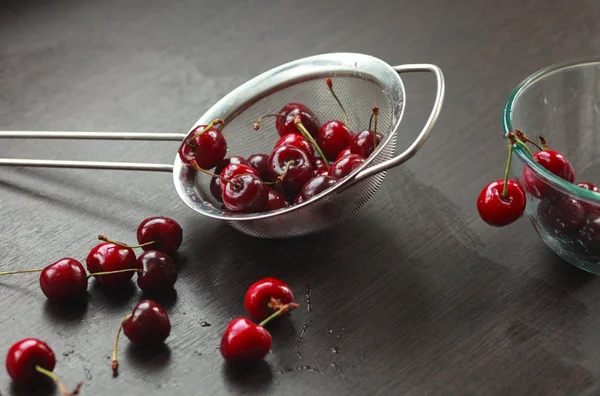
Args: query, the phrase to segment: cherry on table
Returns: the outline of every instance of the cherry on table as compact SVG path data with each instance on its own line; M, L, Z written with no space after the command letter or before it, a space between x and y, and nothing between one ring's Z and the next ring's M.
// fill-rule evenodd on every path
M288 146L279 146L274 150L269 158L269 171L273 180L278 180L283 189L286 196L292 198L297 195L307 181L313 177L313 171L312 164L306 153L296 147Z
M268 155L264 154L253 154L248 157L248 162L253 168L259 172L260 176L263 181L271 181L268 170Z
M289 146L296 147L305 152L310 160L313 161L314 159L314 149L312 145L305 137L297 133L293 133L282 136L275 144L274 149L281 146Z
M290 206L286 199L284 195L277 191L267 186L266 188L268 192L268 196L266 206L266 211L270 211L289 207Z
M261 321L267 318L280 308L281 305L292 303L294 300L294 296L292 290L286 283L279 279L272 277L267 277L257 281L250 286L245 294L244 305L249 317L255 321ZM278 300L278 305L271 304L273 299Z
M151 300L143 300L135 306L131 314L126 316L121 323L117 332L113 352L112 364L113 376L117 376L119 365L117 357L118 340L121 330L133 344L139 345L143 347L154 347L163 343L169 337L171 330L171 324L168 315L163 307L159 304Z
M164 253L157 251L146 251L137 258L138 273L137 283L141 290L150 294L160 294L172 290L177 278L177 269L175 263L172 258Z
M328 175L334 179L340 180L347 176L364 163L365 160L366 159L356 154L352 154L341 158L338 160L331 166L329 170Z
M498 227L507 225L512 223L521 217L525 211L526 203L525 193L519 184L513 180L508 180L506 194L503 196L505 181L501 179L493 182L484 187L480 193L477 202L477 208L480 216L487 224Z
M23 385L33 385L40 382L43 378L49 378L53 380L63 396L69 396L77 392L69 393L58 377L53 371L56 365L56 359L54 353L47 343L35 338L25 338L12 345L7 354L6 361L6 367L9 375L14 382ZM76 392L80 388L81 384L76 387Z
M45 296L51 301L59 303L75 302L84 299L87 293L88 281L88 276L82 264L78 261L72 258L63 258L47 266L40 274L40 287Z
M137 228L137 240L143 250L155 250L170 255L176 251L181 245L183 237L183 231L178 222L170 218L162 216L157 216L144 219Z
M306 183L296 198L294 202L297 204L304 202L333 186L336 182L335 178L325 175L320 175L313 178Z
M112 272L126 270L137 270L136 256L132 249L123 245L118 245L111 242L104 242L92 248L86 259L86 263L87 269L90 274ZM122 285L131 279L134 271L127 271L112 274L96 275L95 278L104 286L108 288L114 288Z
M250 173L244 173L233 177L230 181L226 183L222 193L223 203L226 209L232 212L239 213L253 213L264 209L268 199L268 192L262 180L257 175Z

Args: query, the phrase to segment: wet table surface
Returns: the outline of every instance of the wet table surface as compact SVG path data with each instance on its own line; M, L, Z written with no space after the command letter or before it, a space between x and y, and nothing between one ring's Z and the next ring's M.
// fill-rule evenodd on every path
M325 234L290 240L261 240L243 235L222 222L198 216L179 200L168 174L4 167L0 174L0 268L9 269L40 267L66 255L83 260L101 232L122 240L132 241L140 219L161 214L178 220L185 230L184 242L177 256L180 272L175 295L160 300L168 309L174 329L164 348L147 352L121 343L121 377L111 378L109 357L118 322L142 296L134 285L113 296L91 281L88 303L79 309L57 307L45 301L34 274L0 279L0 352L24 336L44 338L57 353L57 372L70 387L84 379L83 395L210 395L233 394L289 395L558 394L598 394L600 390L600 279L568 266L545 247L526 219L502 230L485 226L475 213L475 197L484 184L502 176L506 153L501 137L500 111L511 89L526 76L544 66L571 58L595 54L600 50L600 8L595 0L469 1L241 1L87 1L59 0L42 2L4 1L0 10L0 129L162 132L186 133L202 113L229 91L258 74L287 61L319 53L345 51L371 54L393 64L429 62L439 65L446 75L447 93L441 117L425 147L404 166L390 171L378 192L355 217ZM279 276L291 285L302 307L272 327L273 348L263 364L245 371L224 365L217 347L229 318L243 314L243 296L248 285L263 276ZM2 140L0 157L171 162L177 144L149 142L21 141ZM435 88L429 74L405 77L408 101L397 147L408 147L428 116ZM0 392L4 395L57 394L51 386L33 390L13 386L4 370L0 370Z

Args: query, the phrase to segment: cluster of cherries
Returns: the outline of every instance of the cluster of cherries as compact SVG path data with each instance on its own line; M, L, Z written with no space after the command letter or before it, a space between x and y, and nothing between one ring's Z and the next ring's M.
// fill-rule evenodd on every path
M518 145L526 150L536 162L554 174L570 183L575 183L575 169L563 154L558 151L549 149L544 137L539 137L541 146L527 137L523 132L517 130L508 134L509 146L509 154L504 179L495 181L487 185L481 192L477 201L477 207L482 220L493 226L505 226L517 220L523 215L526 205L526 191L534 198L538 200L537 215L540 223L548 233L569 246L575 253L586 256L600 256L600 208L597 204L575 199L553 187L536 175L530 167L526 166L520 180L512 180L508 178L514 145ZM576 186L600 194L599 188L591 182L577 182ZM533 154L526 143L534 145L539 151Z
M108 291L114 291L128 283L136 272L138 287L148 295L157 296L171 291L177 279L177 268L171 255L181 246L183 235L182 229L176 221L165 217L151 217L142 221L137 230L138 245L132 246L110 240L102 235L98 237L102 242L91 249L86 259L87 272L79 261L69 257L61 259L44 268L1 272L0 275L40 272L39 282L42 292L52 302L62 304L79 303L86 300L88 278L93 277ZM51 348L43 341L33 338L26 338L16 343L10 348L6 360L6 368L13 381L20 384L31 385L48 376L56 382L62 395L73 395L79 392L81 384L69 393L53 371L57 361ZM118 373L117 349L119 336L121 329L132 343L145 347L160 345L170 335L171 325L165 309L153 300L145 299L138 303L130 314L123 319L117 333L113 354L112 368L115 377ZM141 248L145 251L136 258L133 248Z
M266 117L276 117L275 127L280 137L270 154L254 154L247 157L233 156L227 158L227 141L220 128L224 126L224 121L218 118L209 124L197 126L181 145L178 151L181 161L185 164L212 176L210 190L215 199L223 203L223 209L235 213L253 213L277 210L301 203L326 190L351 173L369 157L384 137L377 130L378 107L373 107L368 129L355 134L350 130L346 111L334 91L331 78L327 78L326 82L333 96L341 108L345 121L333 120L320 124L314 112L303 104L294 102L286 104L278 113L265 115L254 123L253 128L258 131L262 119Z
M260 280L251 285L246 293L244 301L245 308L249 317L239 317L232 320L227 326L220 343L220 350L223 357L227 362L238 364L252 364L263 359L271 348L272 338L265 325L276 318L283 315L299 306L294 300L293 294L289 286L278 278L269 277Z

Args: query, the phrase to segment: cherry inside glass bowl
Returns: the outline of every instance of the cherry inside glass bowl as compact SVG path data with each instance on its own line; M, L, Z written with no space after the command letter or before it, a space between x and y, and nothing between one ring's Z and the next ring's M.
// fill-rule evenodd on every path
M589 272L600 274L600 194L577 186L578 182L590 182L600 185L600 56L548 66L531 75L515 88L506 102L503 114L504 134L519 129L533 141L543 136L551 149L561 152L574 166L576 180L572 183L555 175L540 165L521 147L516 146L511 172L513 177L523 186L527 196L526 213L544 242L556 253L566 261ZM531 145L533 153L538 151Z

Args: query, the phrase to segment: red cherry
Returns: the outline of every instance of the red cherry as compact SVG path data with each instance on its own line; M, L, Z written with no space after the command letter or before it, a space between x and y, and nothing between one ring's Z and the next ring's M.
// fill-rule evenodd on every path
M249 161L240 156L233 156L228 158L224 158L215 168L214 172L216 175L220 175L222 171L227 165L232 164L240 164L250 166ZM219 202L222 202L221 180L218 178L213 176L209 185L211 193Z
M296 147L288 146L279 146L274 150L269 158L269 171L273 180L280 178L282 187L287 197L295 197L307 181L313 177L313 170L311 162L306 153Z
M268 199L268 192L262 181L257 175L250 173L243 173L232 178L230 183L225 183L225 188L223 191L223 203L226 209L232 212L239 213L253 213L262 210L265 206Z
M73 302L79 301L85 298L87 292L88 280L87 274L82 264L73 258L64 258L54 263L47 266L40 274L40 287L47 298L51 301L60 303Z
M336 158L336 161L340 159L349 155L353 154L351 147L347 147L341 151L340 152Z
M504 185L504 180L497 180L487 185L480 193L477 202L477 206L480 217L488 224L494 226L505 226L517 220L523 215L526 205L526 199L524 191L516 181L508 179L506 199L502 197Z
M270 333L264 328L243 317L239 317L231 321L227 327L222 337L220 345L220 350L223 357L226 361L234 363L243 363L245 364L254 363L264 358L271 348L272 340Z
M154 294L160 294L172 290L177 278L177 269L175 263L172 258L164 253L157 251L146 251L137 258L138 274L137 283L141 290L147 293Z
M169 255L175 252L181 245L183 237L183 231L180 225L173 219L162 216L157 216L144 219L137 228L137 240L143 250L154 250L162 252Z
M336 180L329 176L321 175L313 178L306 183L301 191L296 198L294 203L298 204L308 200L314 196L326 190L335 184Z
M561 237L570 236L576 233L584 225L585 219L585 212L583 207L580 203L573 199L567 197L560 199L544 199L538 203L537 212L539 220L546 230L555 236Z
M600 192L600 190L594 183L588 182L580 182L576 185L587 190L594 192Z
M321 158L317 157L314 158L313 162L314 176L319 175L323 173L327 174L328 170L327 166Z
M583 201L580 201L581 206L582 205L586 212L596 214L600 216L600 204ZM593 183L589 182L581 182L576 185L592 192L600 193L600 189Z
M570 162L558 151L546 149L538 152L534 156L534 160L551 172L556 175L571 183L573 183L575 179L575 172Z
M353 137L350 131L343 122L336 120L331 120L322 125L317 136L317 143L327 158L331 160L335 159L341 151L350 146Z
M153 347L162 344L169 337L171 330L171 326L169 318L164 308L156 302L149 300L143 300L136 305L131 314L126 317L122 322L118 330L116 340L114 345L112 362L113 376L117 376L119 364L117 358L117 351L119 335L122 329L124 333L133 344L139 345L145 347Z
M271 181L269 176L268 167L268 155L264 154L253 154L248 157L248 161L251 167L258 171L262 180L267 181Z
M8 352L6 359L6 366L8 373L14 382L27 385L36 383L45 378L45 374L37 370L37 366L51 373L54 370L56 363L55 355L50 347L44 342L38 339L32 338L26 338L12 345Z
M300 134L294 122L295 116L300 116L302 123L308 131L313 137L317 136L319 129L319 122L315 114L306 106L300 103L296 103L292 102L287 104L280 110L279 115L286 117L277 117L276 122L276 128L280 136L284 136L290 133Z
M374 152L375 146L373 142L374 136L373 131L365 130L355 135L353 139L351 144L350 149L352 153L360 155L365 158L367 158ZM384 137L381 133L377 132L376 145L378 145L382 141Z
M356 154L351 154L336 161L330 168L328 174L331 177L337 180L344 178L361 165L365 160L364 158Z
M289 146L296 147L305 152L310 160L314 162L314 149L310 142L305 138L301 135L297 133L293 133L282 136L275 144L274 149L281 146Z
M285 196L269 187L266 187L268 194L268 199L266 205L266 211L270 211L285 208L290 206L286 200Z
M229 164L222 170L220 176L227 180L232 180L235 176L245 174L252 174L261 177L258 171L249 165L235 164ZM223 191L227 183L222 180L218 183L221 185L221 190Z
M596 257L600 256L600 217L593 214L587 218L587 220L585 224L579 232L579 237L574 244L583 255L587 256Z
M205 132L201 135L193 140L195 147L194 157L199 167L203 169L211 169L218 165L219 162L223 160L227 152L227 143L224 137L220 131L215 129L212 129Z
M136 264L136 256L132 249L109 242L104 242L92 248L86 259L86 264L88 271L92 274L96 273L111 272L129 269L137 269ZM108 288L114 288L120 286L130 280L133 276L133 272L123 272L114 274L94 276L102 285Z
M279 279L271 277L267 277L256 282L249 287L246 293L244 302L245 308L250 318L256 321L261 321L267 318L279 308L268 307L272 299L279 300L279 304L287 304L294 301L294 296L289 286Z

